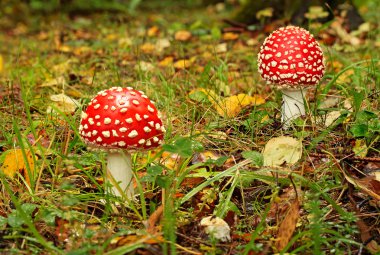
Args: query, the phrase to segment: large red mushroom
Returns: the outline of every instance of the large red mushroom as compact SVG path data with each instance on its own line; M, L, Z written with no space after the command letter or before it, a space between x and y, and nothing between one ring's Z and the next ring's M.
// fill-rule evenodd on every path
M282 113L282 122L285 129L289 127L291 121L296 118L305 114L305 110L303 96L305 88L317 85L324 74L325 70L324 59L322 50L319 44L311 34L306 30L302 28L294 26L286 26L278 29L266 38L262 46L258 55L258 70L262 78L269 83L273 84L282 89L283 96Z
M129 198L133 197L134 193L132 178L133 177L130 151L153 149L162 143L165 130L159 113L154 104L142 91L137 91L130 87L125 88L119 87L114 87L107 90L100 91L90 102L82 116L79 128L80 135L86 144L93 148L104 150L108 152L107 161L107 169L106 180L110 181L112 185L112 194L119 196L125 196Z

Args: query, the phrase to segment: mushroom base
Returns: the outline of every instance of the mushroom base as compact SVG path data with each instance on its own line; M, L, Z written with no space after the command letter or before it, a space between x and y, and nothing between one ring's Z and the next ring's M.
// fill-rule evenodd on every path
M302 89L283 89L282 92L283 101L282 104L282 118L283 128L286 129L290 127L291 121L295 119L300 116L305 115L305 110L303 98L304 92Z
M109 152L107 158L107 166L106 183L109 182L112 186L107 188L106 192L110 193L116 196L123 197L132 198L134 195L134 191L132 178L133 176L132 169L131 154L128 152L123 153L118 151L113 152Z

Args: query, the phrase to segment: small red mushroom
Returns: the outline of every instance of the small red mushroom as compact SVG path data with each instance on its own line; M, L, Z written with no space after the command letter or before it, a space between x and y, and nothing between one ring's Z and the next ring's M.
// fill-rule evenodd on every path
M129 198L133 197L134 193L132 178L133 177L130 151L152 149L161 145L163 140L165 129L162 124L160 115L153 102L141 91L137 91L130 87L125 88L119 87L114 87L107 90L100 91L91 101L82 115L79 130L80 135L86 144L93 148L104 150L108 152L107 161L107 170L106 180L110 180L112 184L112 191L115 195L120 196L124 194Z
M267 37L261 47L258 57L258 70L262 78L269 83L273 84L282 89L283 96L282 113L282 121L286 130L289 126L289 122L297 117L305 114L305 110L303 98L303 89L317 84L323 76L325 71L324 59L322 50L319 44L311 34L306 30L302 28L294 26L289 26L280 28Z

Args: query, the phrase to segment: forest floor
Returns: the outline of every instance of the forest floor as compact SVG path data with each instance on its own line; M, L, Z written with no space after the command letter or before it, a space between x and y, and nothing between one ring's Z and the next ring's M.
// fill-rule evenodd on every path
M229 21L233 8L228 3L205 7L183 6L153 6L142 8L131 14L119 12L65 13L55 12L35 13L22 4L3 9L0 38L0 253L9 254L267 254L279 253L310 254L367 254L380 252L380 120L380 58L379 7L372 1L358 8L366 21L359 29L348 34L341 16L324 25L311 19L308 28L321 45L325 56L326 72L319 85L305 92L307 114L295 120L285 131L281 123L281 91L267 84L257 71L257 55L264 40L272 31L286 24L281 20L254 27L233 27ZM82 111L97 92L115 86L132 87L145 92L161 112L166 132L164 146L151 151L133 153L134 184L137 195L131 202L104 192L105 153L89 150L79 136L78 129ZM201 224L202 219L212 225L215 231Z

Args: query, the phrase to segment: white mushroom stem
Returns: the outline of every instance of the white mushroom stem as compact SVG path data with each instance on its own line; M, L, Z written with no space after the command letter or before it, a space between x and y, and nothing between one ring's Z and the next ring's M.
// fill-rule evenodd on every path
M124 152L116 151L114 152L109 152L107 158L107 167L106 182L110 182L111 187L107 187L106 192L113 194L120 197L126 196L128 198L132 198L134 195L134 191L132 178L133 176L132 169L131 154L128 152L122 153Z
M282 91L283 97L282 108L281 113L282 111L282 119L283 127L284 129L288 129L290 125L292 120L293 120L300 116L305 115L305 110L303 98L303 94L304 94L302 89L283 89Z

